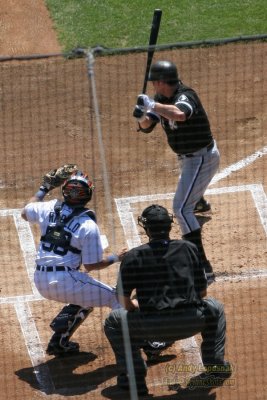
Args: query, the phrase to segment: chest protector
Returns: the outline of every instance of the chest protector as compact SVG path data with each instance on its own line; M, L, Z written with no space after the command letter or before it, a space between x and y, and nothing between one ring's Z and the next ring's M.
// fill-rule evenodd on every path
M76 216L83 214L87 214L89 216L95 221L95 216L93 211L82 208L75 209L69 216L65 217L61 215L62 205L56 204L54 208L56 217L55 223L50 223L47 228L45 235L41 236L42 248L45 251L51 252L52 250L55 254L63 256L66 255L68 251L70 251L76 254L80 254L82 251L74 247L70 244L72 236L71 232L67 231L65 228L69 221Z

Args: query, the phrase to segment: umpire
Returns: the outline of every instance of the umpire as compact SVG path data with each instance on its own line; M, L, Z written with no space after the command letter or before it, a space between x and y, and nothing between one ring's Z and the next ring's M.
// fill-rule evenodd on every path
M145 382L147 367L140 350L144 339L168 341L170 342L191 337L198 333L202 336L201 352L203 363L207 371L212 370L212 375L222 382L231 375L230 364L224 360L226 323L223 306L215 298L206 298L207 279L199 257L197 248L192 242L181 240L170 240L170 234L173 218L164 207L157 205L151 205L145 209L138 219L138 224L143 227L149 239L149 242L132 249L125 255L121 263L118 281L118 289L119 301L124 305L125 309L113 310L107 318L105 322L104 330L115 354L119 374L117 378L117 383L120 388L128 390L129 386L126 362L126 355L123 343L122 319L126 317L128 325L138 394L147 394L148 390ZM131 299L134 290L136 293L136 299Z

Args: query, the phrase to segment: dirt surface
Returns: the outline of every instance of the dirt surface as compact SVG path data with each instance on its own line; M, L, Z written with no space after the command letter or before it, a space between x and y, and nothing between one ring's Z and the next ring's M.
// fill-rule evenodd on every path
M95 114L92 81L88 81L86 62L82 59L74 60L55 59L0 63L1 112L0 117L1 156L0 195L0 245L1 257L0 280L0 312L2 355L0 363L0 399L59 399L69 397L74 400L89 399L125 399L130 398L116 389L116 370L114 357L103 332L102 324L109 309L96 309L75 333L74 339L80 343L81 353L74 358L56 359L43 353L52 332L48 326L62 305L40 298L32 283L35 247L39 238L38 230L22 223L19 212L24 203L37 189L43 173L65 162L75 162L93 178L96 187L91 206L96 211L101 232L109 237L110 249L116 249L147 238L127 218L130 211L135 222L143 208L152 202L158 202L172 211L172 198L179 175L176 158L166 144L166 140L159 127L152 135L137 134L131 111L141 87L146 54L132 54L123 56L96 58L95 77L101 122L102 139L108 176L104 176ZM149 366L147 382L154 399L247 400L263 400L267 387L265 370L266 358L266 326L267 292L266 269L267 254L266 241L267 224L266 195L267 191L266 128L266 43L250 43L205 48L165 51L154 57L171 59L176 62L183 81L197 89L209 114L214 133L221 155L220 169L205 195L212 205L212 213L198 218L203 226L204 245L217 275L217 282L209 288L209 293L224 303L227 320L227 336L226 357L234 366L233 378L217 389L189 391L185 388L187 380L201 369L199 351L200 339L198 335L191 344L179 342L164 352L158 364ZM56 36L42 0L1 2L1 28L0 51L2 55L21 55L59 52L60 47L56 42ZM92 275L114 286L118 265ZM173 238L181 235L176 224L172 232Z
M16 56L37 54L58 53L62 50L57 40L56 33L53 28L51 19L43 0L0 0L0 56Z

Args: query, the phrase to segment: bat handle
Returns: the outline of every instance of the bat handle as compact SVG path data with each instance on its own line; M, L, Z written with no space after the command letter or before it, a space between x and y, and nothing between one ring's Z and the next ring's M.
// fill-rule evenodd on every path
M142 94L146 94L147 85L147 81L145 81L144 84L142 91Z

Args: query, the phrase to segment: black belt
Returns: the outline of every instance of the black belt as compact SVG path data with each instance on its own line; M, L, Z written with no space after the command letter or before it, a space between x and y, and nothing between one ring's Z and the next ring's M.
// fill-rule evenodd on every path
M36 269L37 271L48 272L53 272L66 271L70 271L73 270L69 267L65 266L45 266L37 265Z
M148 315L157 314L155 315L162 314L168 314L181 313L185 312L189 309L193 309L197 308L202 305L201 304L197 304L193 303L194 304L188 304L178 305L174 308L166 308L161 310L157 310L155 309L148 312L145 311L144 314Z
M214 140L212 140L212 142L207 145L206 148L207 152L211 151L213 149L214 145ZM187 154L180 154L178 155L184 156L190 158L195 156L195 154L194 153L191 153ZM195 150L198 151L203 149L198 149L200 150Z

